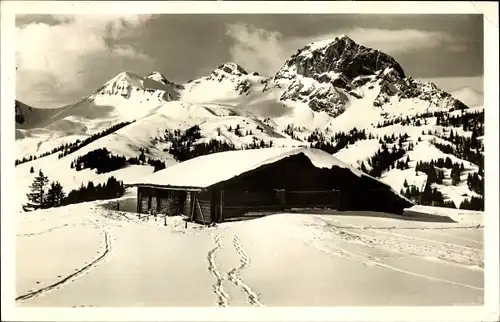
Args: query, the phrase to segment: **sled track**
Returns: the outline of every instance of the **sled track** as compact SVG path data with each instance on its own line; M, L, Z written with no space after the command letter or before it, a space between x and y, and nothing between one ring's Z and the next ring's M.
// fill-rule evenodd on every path
M215 263L215 254L217 250L221 248L220 237L219 235L215 235L214 239L216 246L208 252L207 261L208 259L208 268L211 273L215 276L216 282L213 286L213 290L217 297L217 302L218 306L224 307L228 306L229 297L223 286L223 282L225 278L222 276Z
M239 276L242 270L246 268L250 263L250 259L243 248L238 238L235 234L232 239L232 244L240 257L240 266L233 269L227 273L228 279L241 289L248 297L248 302L253 306L261 307L263 306L260 302L256 293L246 284L241 280Z
M29 299L57 288L71 280L81 275L98 264L100 262L107 256L110 251L111 247L110 238L109 234L102 226L92 221L91 222L93 225L104 233L105 241L105 251L101 255L91 262L75 272L56 282L50 285L32 292L30 292L15 298L16 301L23 301Z

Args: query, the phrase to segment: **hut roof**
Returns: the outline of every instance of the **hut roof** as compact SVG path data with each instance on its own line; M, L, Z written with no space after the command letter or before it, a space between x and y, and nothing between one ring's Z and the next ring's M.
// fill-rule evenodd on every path
M245 150L229 151L211 154L198 157L188 160L149 175L134 183L134 185L149 185L171 187L198 188L202 189L223 181L227 180L258 168L264 165L276 162L290 156L302 153L311 161L313 165L319 168L329 168L336 166L348 169L358 176L366 176L379 181L343 162L329 153L318 149L300 147L298 148L268 148Z

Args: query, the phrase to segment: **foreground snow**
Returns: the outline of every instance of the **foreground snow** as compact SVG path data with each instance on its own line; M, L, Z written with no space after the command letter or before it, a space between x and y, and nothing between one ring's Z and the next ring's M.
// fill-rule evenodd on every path
M447 217L452 220L459 223L463 223L466 225L483 225L483 211L475 211L459 209L448 208L429 206L420 205L416 205L409 208L405 209L405 212L417 215L421 214L434 216Z
M101 201L17 215L17 303L24 306L266 306L409 305L483 304L483 229L464 222L451 223L403 220L399 217L375 213L344 213L329 211L310 211L306 214L296 213L276 214L251 220L225 223L207 229L190 223L186 229L181 217L169 217L165 227L162 219L139 219L135 213L111 211L114 201ZM133 196L120 201L122 211L134 208Z

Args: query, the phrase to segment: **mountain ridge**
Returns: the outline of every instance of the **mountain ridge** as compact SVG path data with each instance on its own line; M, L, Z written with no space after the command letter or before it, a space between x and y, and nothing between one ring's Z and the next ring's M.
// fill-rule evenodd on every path
M83 150L74 155L62 155L60 161L69 164L67 159L106 146L110 152L132 158L142 150L147 149L146 157L171 163L177 162L171 153L173 144L182 137L190 142L190 150L205 144L212 149L269 146L314 146L350 159L351 164L361 169L380 172L379 177L385 177L396 191L401 191L405 179L419 186L428 175L421 172L417 179L407 170L396 169L393 163L405 161L408 156L427 162L444 155L436 150L436 146L446 150L445 157L459 154L442 146L449 140L452 147L465 144L453 137L476 138L482 130L477 108L473 109L432 83L415 80L407 74L394 58L380 51L360 45L344 34L333 39L307 44L288 59L274 75L264 77L247 70L235 62L224 62L218 65L207 75L182 84L172 82L160 72L154 71L143 77L132 72L123 72L116 75L79 102L64 107L40 123L31 127L16 123L16 143L19 159L48 153L57 147L97 135L96 139ZM465 183L468 173L480 173L481 165L467 165L458 194L443 184L432 183L457 205L465 198L477 196ZM100 138L100 133L119 123L135 121ZM381 164L369 164L374 157L380 158L387 148L390 157ZM193 140L183 136L193 132L196 126L197 136ZM411 160L409 169L416 169L418 163ZM26 163L43 164L42 159ZM200 148L198 153L205 153L209 148ZM456 126L463 123L463 129Z

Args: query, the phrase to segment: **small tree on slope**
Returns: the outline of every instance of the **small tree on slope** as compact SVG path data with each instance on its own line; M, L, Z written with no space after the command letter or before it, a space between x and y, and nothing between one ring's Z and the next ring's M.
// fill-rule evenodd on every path
M48 191L45 203L46 208L47 207L56 207L61 206L62 202L64 201L65 195L62 185L59 182L55 181L57 182L52 182Z
M45 203L45 191L49 182L48 177L43 174L42 170L40 170L30 187L31 192L27 194L28 200L36 207L43 207Z

